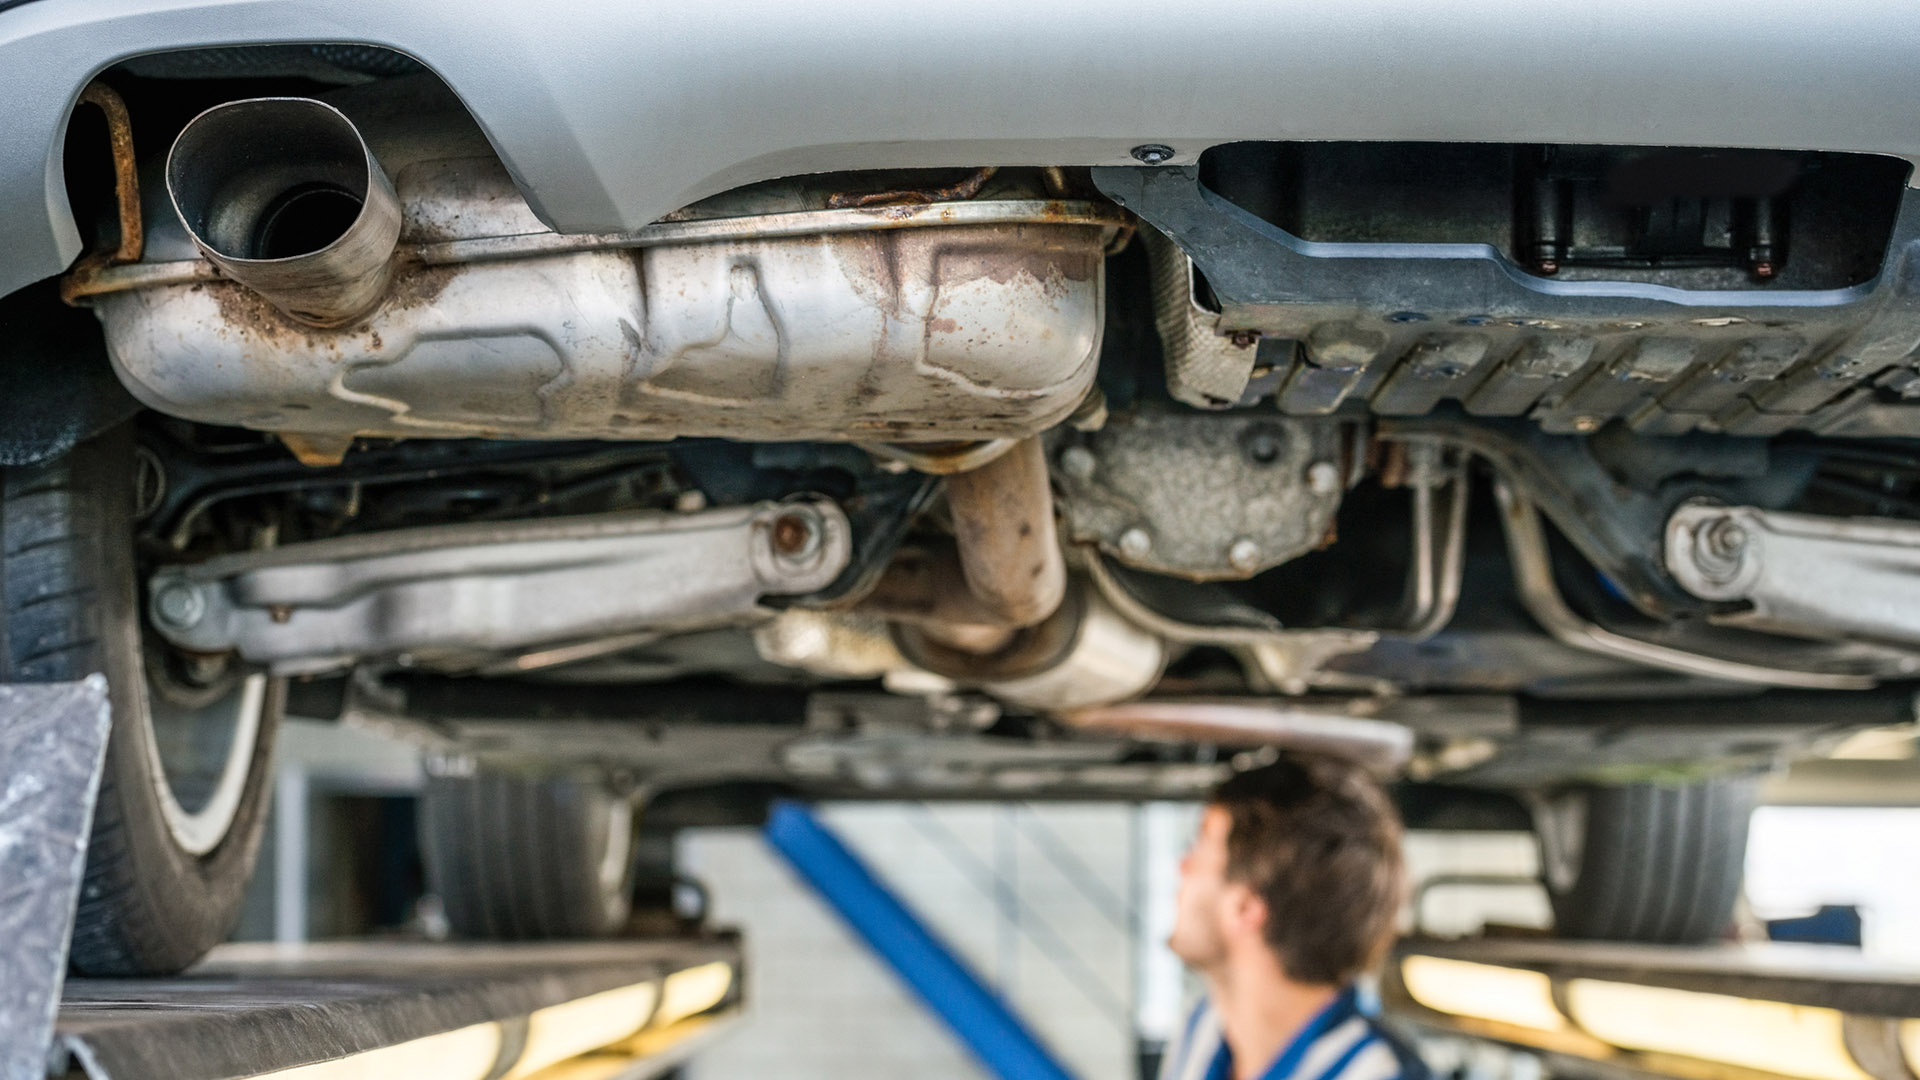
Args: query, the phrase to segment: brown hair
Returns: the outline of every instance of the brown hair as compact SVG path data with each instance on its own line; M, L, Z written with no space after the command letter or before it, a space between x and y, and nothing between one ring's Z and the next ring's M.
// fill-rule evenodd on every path
M1308 984L1342 985L1378 963L1391 943L1406 887L1399 816L1384 792L1361 767L1328 757L1292 755L1231 777L1220 786L1210 802L1229 814L1226 879L1248 885L1267 905L1265 937L1290 979Z

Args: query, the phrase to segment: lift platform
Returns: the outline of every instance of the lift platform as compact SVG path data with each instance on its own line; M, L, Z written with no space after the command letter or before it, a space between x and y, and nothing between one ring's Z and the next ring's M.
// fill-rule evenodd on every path
M449 944L390 941L297 945L225 945L181 977L126 980L62 979L109 722L106 681L95 676L72 684L0 685L0 757L14 783L0 784L0 1080L236 1080L266 1076L286 1080L640 1080L665 1073L700 1049L739 1013L742 951L735 936L712 934L561 944Z
M740 949L731 937L700 938L527 945L360 942L295 946L227 944L185 975L169 979L67 981L59 1010L48 1076L74 1080L234 1080L264 1076L284 1080L638 1080L663 1074L699 1051L739 1013Z
M1486 938L1449 941L1410 941L1397 948L1382 974L1381 997L1385 1011L1420 1035L1489 1041L1535 1054L1549 1075L1619 1080L1671 1077L1687 1080L1913 1080L1920 1071L1920 968L1874 964L1846 947L1776 943L1687 947L1575 942L1528 938Z

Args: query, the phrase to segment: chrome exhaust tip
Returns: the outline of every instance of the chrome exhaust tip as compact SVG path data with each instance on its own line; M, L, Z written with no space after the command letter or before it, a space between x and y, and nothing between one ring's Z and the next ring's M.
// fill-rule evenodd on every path
M355 125L336 108L314 99L284 97L251 99L221 104L198 115L176 138L166 162L166 186L174 208L199 249L228 276L250 288L292 318L318 328L351 324L378 306L386 293L401 226L401 208L391 183Z

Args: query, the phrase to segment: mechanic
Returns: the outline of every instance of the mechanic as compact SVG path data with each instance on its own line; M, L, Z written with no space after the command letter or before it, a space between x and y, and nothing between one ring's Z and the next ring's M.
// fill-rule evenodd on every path
M1204 810L1197 836L1182 861L1175 924L1168 947L1203 980L1207 991L1162 1061L1161 1080L1426 1080L1429 1071L1409 1049L1380 1026L1356 981L1382 959L1393 938L1406 887L1400 822L1384 792L1362 768L1329 757L1287 756L1239 774L1222 783Z

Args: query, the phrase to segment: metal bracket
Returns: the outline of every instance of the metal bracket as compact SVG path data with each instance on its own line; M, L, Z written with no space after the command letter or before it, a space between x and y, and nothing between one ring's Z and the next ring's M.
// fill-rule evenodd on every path
M831 501L816 499L725 508L691 514L627 513L528 522L480 523L353 536L215 558L199 565L163 570L149 582L150 615L163 636L184 650L215 653L230 651L282 673L323 670L367 656L410 656L424 665L455 666L534 646L719 626L760 616L762 596L812 593L830 585L852 558L851 530L845 515Z
M1672 577L1693 594L1707 600L1748 605L1744 609L1713 614L1713 622L1801 635L1920 645L1920 524L1888 520L1840 518L1694 503L1680 506L1667 521L1664 558Z
M1301 351L1275 396L1283 413L1324 416L1361 400L1381 416L1420 416L1445 400L1458 400L1475 416L1531 416L1553 434L1586 434L1615 416L1650 434L1680 434L1697 429L1758 437L1803 427L1829 434L1909 434L1915 410L1899 388L1915 380L1906 363L1920 328L1912 298L1920 249L1920 192L1905 193L1878 276L1849 288L1693 290L1632 281L1557 280L1531 273L1489 244L1321 242L1295 236L1206 187L1197 164L1154 167L1095 167L1091 178L1102 193L1142 218L1190 256L1217 304L1213 331L1301 342ZM1177 347L1170 355L1179 376L1193 365Z
M1873 674L1803 670L1715 657L1613 632L1581 617L1566 604L1554 579L1546 533L1532 502L1504 478L1495 485L1517 592L1525 609L1553 638L1570 647L1704 679L1808 689L1855 690L1870 689L1879 681Z
M81 682L35 685L0 685L0 874L0 1080L44 1080L49 1071L49 1053L63 982L110 722L106 681L96 674Z

